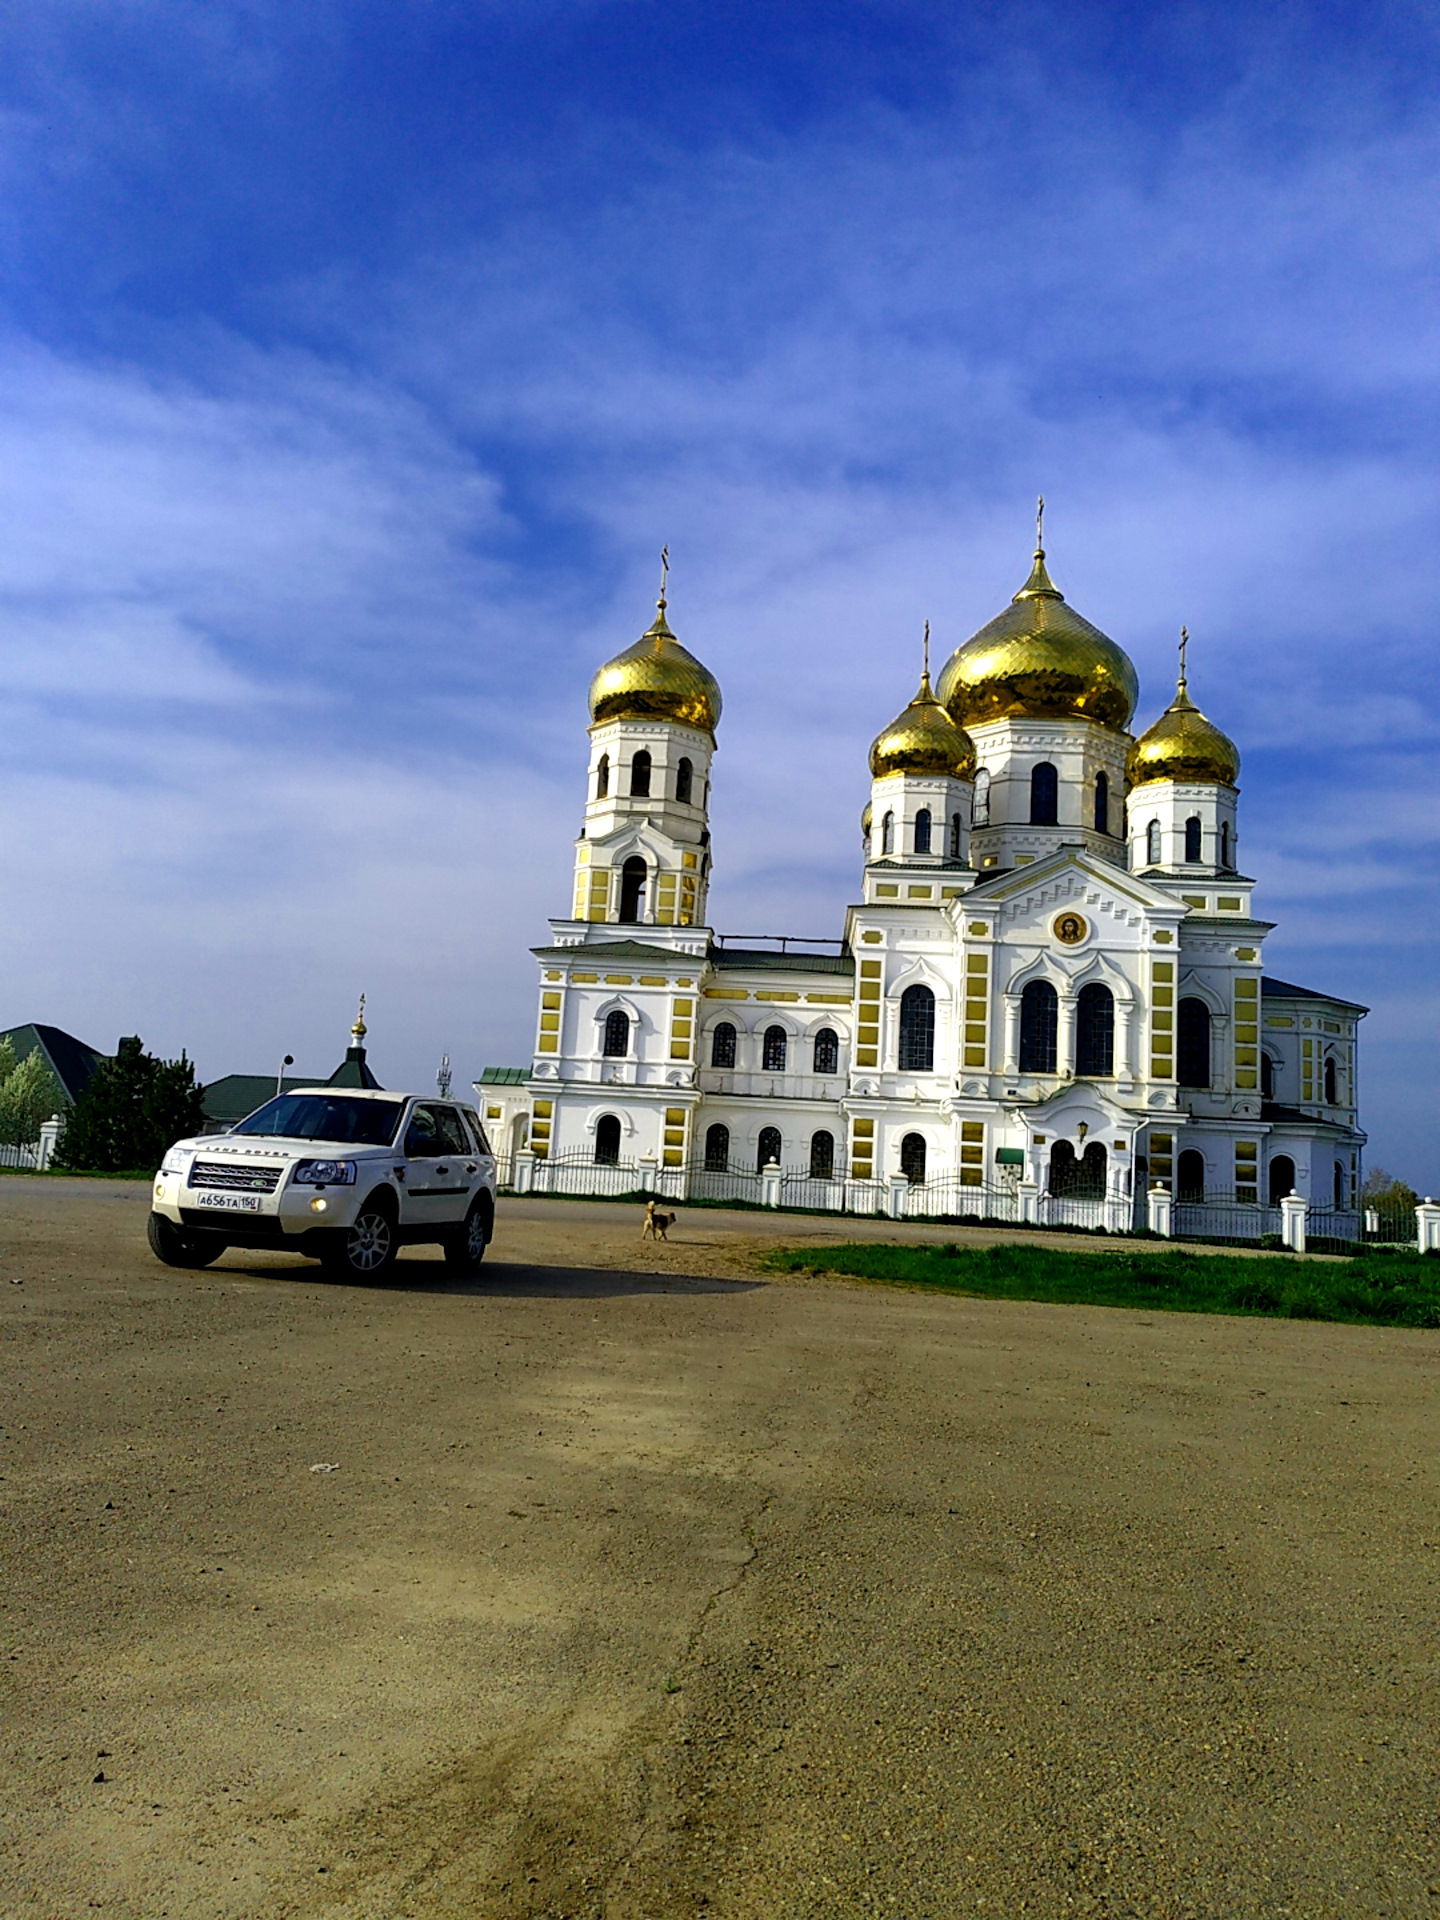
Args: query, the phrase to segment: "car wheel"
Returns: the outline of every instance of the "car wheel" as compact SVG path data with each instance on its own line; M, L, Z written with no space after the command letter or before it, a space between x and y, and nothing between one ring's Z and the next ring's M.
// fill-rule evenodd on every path
M147 1221L147 1237L152 1251L164 1263L172 1267L196 1270L208 1266L226 1250L224 1242L207 1236L202 1240L186 1234L164 1215L152 1212Z
M398 1249L396 1221L385 1207L366 1203L348 1228L338 1230L322 1258L327 1269L343 1277L355 1279L372 1279L384 1273L394 1262Z
M447 1265L467 1271L475 1269L482 1263L490 1235L490 1212L484 1200L478 1198L471 1206L463 1226L443 1244Z

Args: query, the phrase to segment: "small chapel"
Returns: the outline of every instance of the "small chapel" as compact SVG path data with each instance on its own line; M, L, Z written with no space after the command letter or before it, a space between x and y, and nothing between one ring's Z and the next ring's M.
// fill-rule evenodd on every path
M1086 1203L1116 1231L1138 1222L1141 1195L1162 1188L1179 1204L1268 1209L1292 1193L1325 1208L1354 1209L1361 1177L1356 1054L1361 1005L1269 976L1241 845L1237 746L1191 699L1183 638L1175 697L1137 736L1137 671L1121 647L1070 605L1051 580L1041 539L1028 577L1007 605L947 659L932 686L928 655L913 699L873 740L858 892L834 941L734 942L709 927L711 777L722 704L717 680L670 630L664 582L654 623L593 676L588 781L569 912L541 948L536 1046L529 1070L491 1069L477 1086L491 1120L539 1190L566 1168L642 1169L661 1193L730 1197L735 1176L766 1180L789 1203L875 1210L902 1192L913 1214L1065 1220Z

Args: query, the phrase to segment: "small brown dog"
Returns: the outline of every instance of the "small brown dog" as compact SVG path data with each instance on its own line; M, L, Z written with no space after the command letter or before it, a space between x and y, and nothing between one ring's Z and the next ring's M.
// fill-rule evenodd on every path
M646 1205L642 1236L663 1240L668 1240L668 1227L673 1224L677 1216L674 1212L667 1213L658 1209L654 1200L649 1200Z

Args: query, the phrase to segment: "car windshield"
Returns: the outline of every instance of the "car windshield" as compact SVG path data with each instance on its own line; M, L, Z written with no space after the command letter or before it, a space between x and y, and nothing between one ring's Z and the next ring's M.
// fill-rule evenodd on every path
M234 1133L375 1146L388 1145L393 1140L404 1105L403 1100L373 1100L328 1093L290 1093L270 1101L234 1128Z

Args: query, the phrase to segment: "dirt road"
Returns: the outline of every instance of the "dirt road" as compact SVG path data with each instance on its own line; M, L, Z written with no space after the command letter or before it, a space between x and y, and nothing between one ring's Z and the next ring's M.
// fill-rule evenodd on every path
M0 1312L5 1337L0 1912L7 1916L481 1920L993 1915L1404 1916L1440 1914L1436 1820L1437 1342L1435 1334L977 1302L850 1285L746 1278L758 1242L857 1226L688 1214L671 1246L641 1250L631 1210L534 1202L507 1206L483 1278L458 1285L418 1249L385 1287L327 1285L312 1266L236 1254L202 1275L161 1269L143 1247L143 1188L0 1181Z

